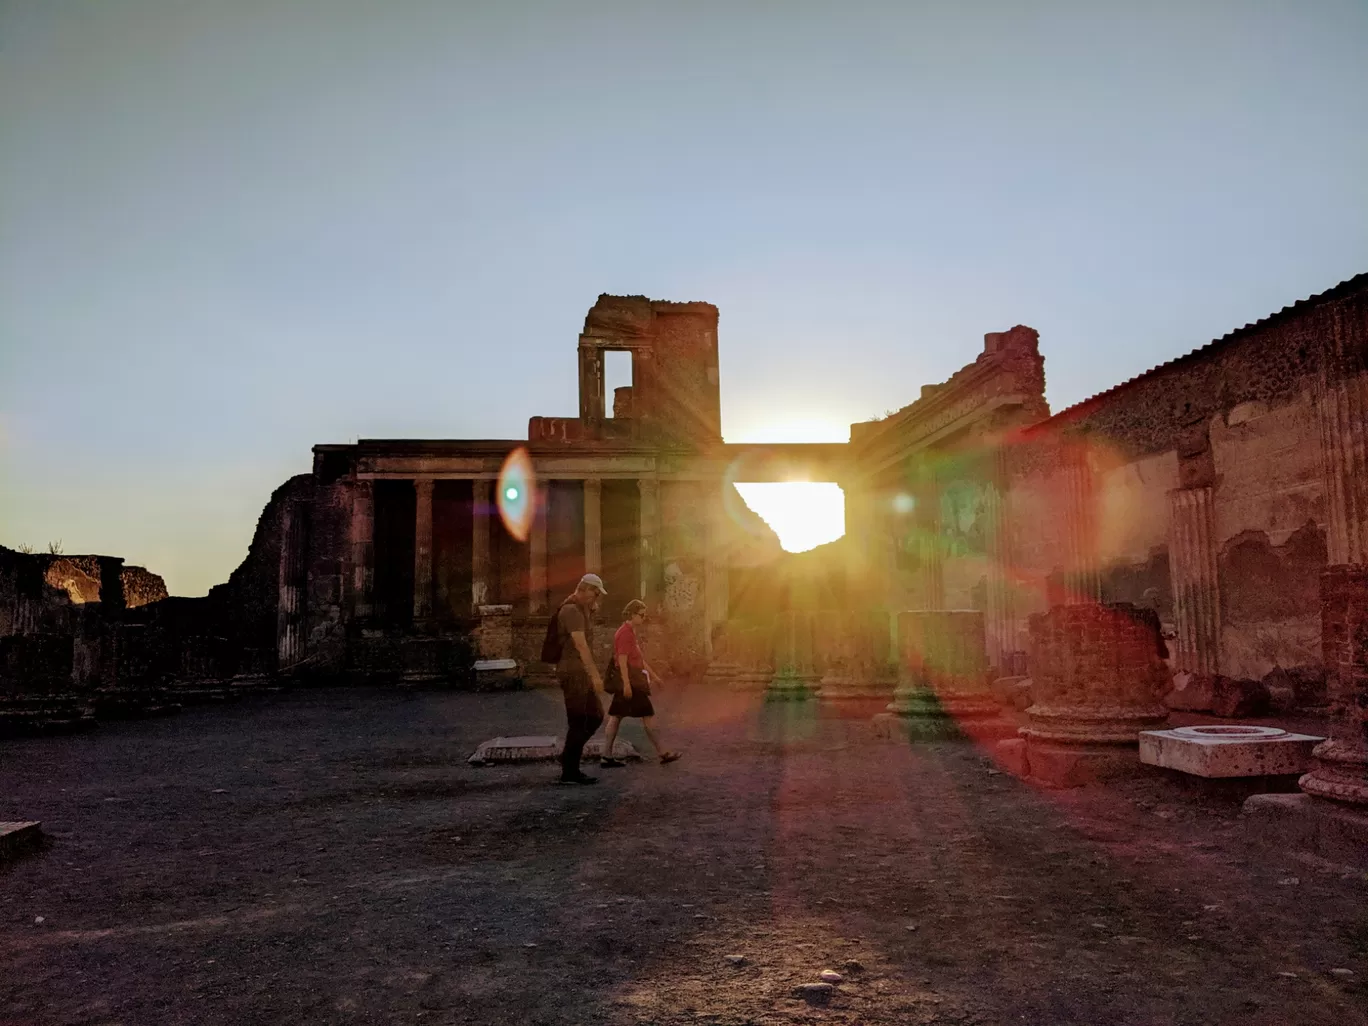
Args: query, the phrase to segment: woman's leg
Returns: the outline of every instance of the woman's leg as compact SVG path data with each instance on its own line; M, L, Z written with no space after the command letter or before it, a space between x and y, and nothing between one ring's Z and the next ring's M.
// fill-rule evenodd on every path
M653 729L653 717L649 716L641 718L641 724L646 735L655 750L657 757L663 756L666 753Z
M602 758L609 759L613 758L613 749L621 721L620 716L608 715L607 720Z

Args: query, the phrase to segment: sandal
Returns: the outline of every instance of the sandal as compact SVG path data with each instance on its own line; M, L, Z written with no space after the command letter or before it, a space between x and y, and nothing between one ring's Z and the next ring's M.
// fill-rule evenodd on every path
M682 757L682 753L676 752L666 752L660 756L660 762L662 765L674 762Z

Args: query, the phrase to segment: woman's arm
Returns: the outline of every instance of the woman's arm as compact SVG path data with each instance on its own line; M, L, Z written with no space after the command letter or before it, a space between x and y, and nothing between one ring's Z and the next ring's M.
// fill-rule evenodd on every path
M619 653L616 658L622 684L622 693L624 698L630 699L632 696L632 692L629 673L628 672L628 660L626 655Z

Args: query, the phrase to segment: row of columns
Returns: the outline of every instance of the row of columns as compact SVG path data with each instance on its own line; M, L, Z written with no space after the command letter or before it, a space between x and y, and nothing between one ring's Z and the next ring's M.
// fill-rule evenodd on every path
M355 615L365 618L373 614L374 560L374 494L371 480L357 481L353 497L351 532L352 581ZM416 497L414 560L414 620L429 619L433 614L434 574L433 549L433 478L419 478L414 480ZM473 506L471 548L471 581L472 613L488 603L491 589L491 518L497 515L491 478L473 478ZM651 585L650 567L654 566L658 549L659 515L658 480L638 478L639 495L639 595L646 597ZM531 614L544 614L547 609L547 529L545 503L539 503L533 518L529 539L529 604ZM602 570L602 478L587 478L583 479L584 545L585 565L591 573Z

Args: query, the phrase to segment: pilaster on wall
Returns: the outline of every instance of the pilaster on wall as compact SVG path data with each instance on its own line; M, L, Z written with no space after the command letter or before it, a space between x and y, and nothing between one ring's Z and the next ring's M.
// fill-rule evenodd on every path
M492 482L487 479L474 479L473 484L472 529L472 613L477 615L480 606L489 604L491 521L494 510L492 502Z
M601 574L603 570L602 561L602 481L598 478L586 478L583 482L584 559L586 572Z
M1322 449L1322 464L1328 507L1327 553L1329 565L1360 564L1368 562L1368 374L1351 369L1342 380L1336 381L1328 374L1323 375L1317 393L1316 402Z
M932 512L924 522L926 526L918 532L917 541L919 564L917 584L920 592L920 608L924 610L939 610L944 608L944 587L943 546L940 496L938 491L931 490L919 496Z
M414 587L413 614L415 620L423 620L431 618L434 587L433 556L433 480L420 478L414 482L416 495L414 565Z
M533 515L529 543L529 612L533 615L545 614L547 607L547 509L548 495L544 483L533 496Z
M369 479L355 481L352 496L352 516L350 529L352 602L353 615L358 618L369 618L373 612L374 564L374 493L373 482Z
M278 665L284 669L300 661L304 655L304 624L305 618L304 599L306 579L307 525L307 505L301 502L293 501L286 504L283 515L279 564L277 624L277 647Z
M1012 572L1013 558L1010 534L1010 494L995 481L986 488L985 523L988 562L987 587L986 645L989 662L1005 675L1011 672L1008 662L1009 655L1017 649L1017 627L1012 590Z
M1170 491L1169 553L1177 626L1176 663L1179 669L1195 673L1214 674L1219 673L1221 632L1219 584L1213 510L1213 490L1210 486Z
M1101 599L1100 576L1098 567L1096 489L1092 467L1084 451L1073 453L1066 464L1063 474L1063 510L1066 545L1066 560L1065 573L1066 591L1064 605L1081 605L1097 603Z

